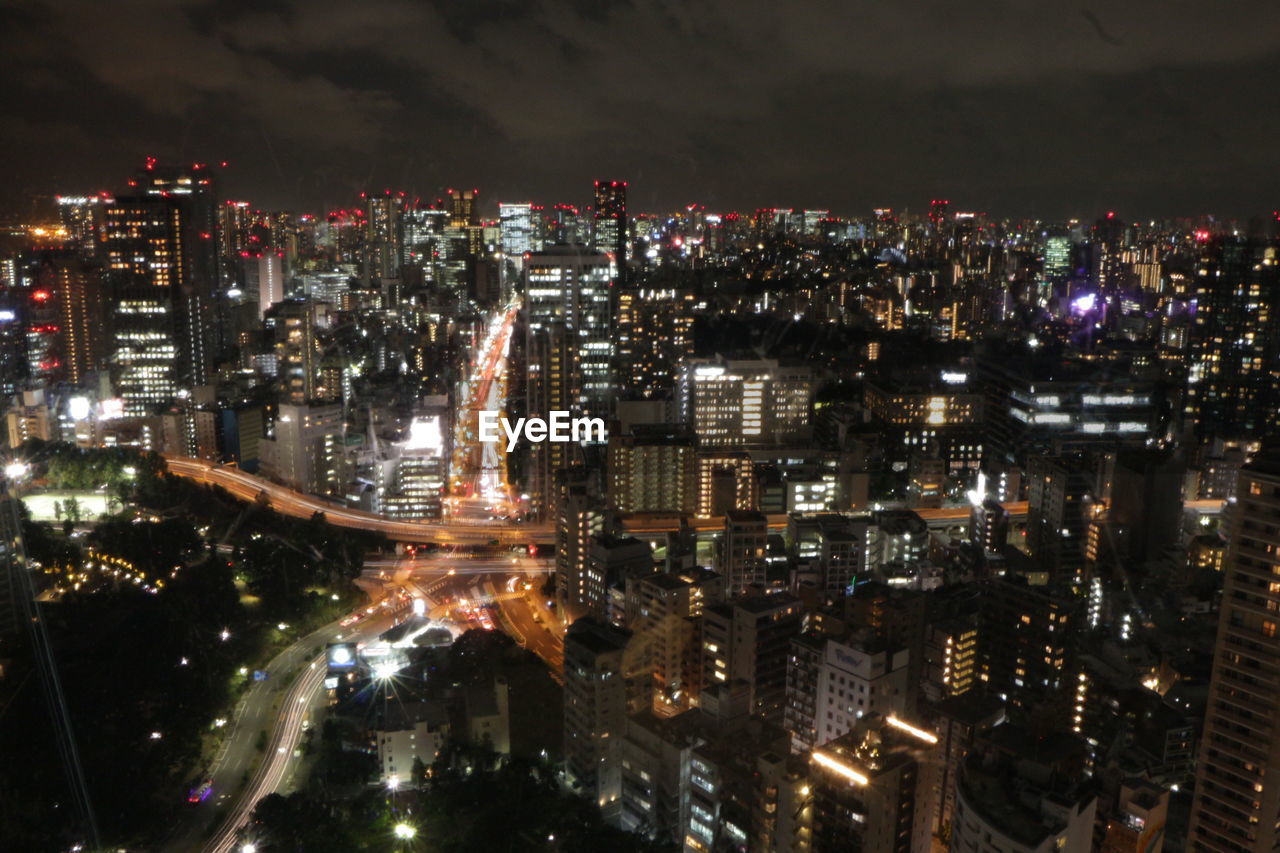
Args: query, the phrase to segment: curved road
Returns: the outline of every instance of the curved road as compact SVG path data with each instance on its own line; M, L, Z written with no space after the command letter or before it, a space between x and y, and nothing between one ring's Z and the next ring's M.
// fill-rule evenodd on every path
M235 709L222 748L206 774L214 782L211 798L190 808L160 849L168 853L189 853L194 850L229 850L235 833L259 798L275 790L288 767L306 712L324 680L323 655L313 670L312 652L338 637L355 640L377 628L384 631L385 618L375 617L365 625L346 630L336 621L308 634L284 649L263 668L266 680L252 682ZM222 809L230 809L213 841L204 842L210 823ZM271 730L267 752L258 753L258 731ZM239 790L241 781L261 755L262 760L243 792ZM213 846L216 841L231 838L222 846ZM298 701L299 697L309 698L305 704ZM294 678L290 676L301 667L301 672Z
M550 525L524 524L516 525L487 522L470 524L390 519L370 512L344 507L321 498L301 493L232 467L224 466L198 459L164 455L169 471L176 475L223 488L236 497L251 501L264 494L273 510L295 517L308 518L318 511L324 513L326 521L337 526L379 531L393 541L469 545L484 545L496 540L500 545L549 544L555 539Z

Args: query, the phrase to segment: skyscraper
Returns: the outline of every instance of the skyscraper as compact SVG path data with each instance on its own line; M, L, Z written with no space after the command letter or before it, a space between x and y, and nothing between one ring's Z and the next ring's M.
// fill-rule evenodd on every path
M500 246L504 254L519 265L525 253L541 249L541 243L536 240L535 225L531 203L499 203Z
M365 280L383 282L399 279L405 240L404 212L405 200L403 194L394 194L388 191L381 195L373 194L366 198L365 241Z
M1209 432L1224 435L1274 428L1280 421L1280 376L1274 369L1280 354L1280 250L1273 244L1232 237L1206 244L1196 269L1186 411L1202 435Z
M215 309L220 292L217 185L213 170L207 164L195 163L189 167L161 165L149 157L143 169L139 170L131 184L137 186L138 192L152 199L165 199L173 202L181 213L178 225L184 262L183 276L178 280L175 305L178 333L180 363L179 374L184 383L195 385L207 383L212 374L214 356L222 345L224 311Z
M1274 849L1280 841L1280 780L1273 771L1280 762L1280 739L1274 722L1280 709L1280 695L1264 675L1280 669L1280 580L1280 535L1274 522L1280 513L1280 449L1266 448L1241 471L1232 527L1233 534L1224 574L1225 583L1198 765L1189 836L1192 850L1228 853Z
M613 391L610 375L612 345L610 333L611 317L611 294L617 268L609 256L584 251L577 245L560 245L529 255L525 271L525 291L528 335L539 335L555 322L562 323L572 343L573 363L564 365L569 382L568 400L582 415L606 417L610 414ZM530 409L531 413L542 415L546 413Z
M190 291L183 217L180 207L171 199L160 197L119 197L105 210L105 247L106 267L112 291L112 342L110 354L117 394L124 400L126 416L146 416L175 396L181 380L192 381L192 348L199 345L184 338L184 291Z
M626 203L626 182L596 180L594 186L594 246L598 252L611 253L617 266L620 281L626 281L628 226Z

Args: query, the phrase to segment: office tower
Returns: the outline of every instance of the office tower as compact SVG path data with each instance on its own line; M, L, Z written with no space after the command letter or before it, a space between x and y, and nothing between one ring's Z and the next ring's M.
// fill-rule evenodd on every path
M610 817L619 809L622 792L622 761L620 752L628 715L640 712L649 703L642 658L630 632L588 617L579 619L570 625L564 639L564 746L566 779L572 788L593 801Z
M478 214L475 206L478 199L478 189L464 190L448 189L448 200L449 224L454 227L464 228L478 223Z
M871 715L859 721L848 733L814 751L810 757L810 786L813 798L812 853L844 853L853 849L865 853L910 853L917 848L917 837L929 824L929 815L925 814L926 801L919 795L921 768L929 759L938 737L895 716Z
M103 194L88 196L58 196L57 201L61 223L67 234L69 247L82 257L87 258L97 257L103 236L104 212L106 204L111 200L109 195Z
M1032 586L1020 578L999 578L983 586L979 618L979 651L985 687L1018 709L1028 712L1038 707L1064 731L1072 728L1076 709L1077 671L1075 661L1078 631L1082 630L1084 613L1081 599L1068 589L1055 586Z
M443 247L442 242L448 219L448 212L439 208L416 203L405 207L402 214L403 229L402 270L411 267L419 269L425 282L435 282L438 276L437 267Z
M703 685L711 686L742 681L747 684L750 713L763 716L775 724L782 724L786 700L787 664L791 641L801 631L802 611L799 599L787 593L748 596L731 603L706 608L703 621Z
M1028 498L1027 533L1027 549L1035 561L1034 570L1048 578L1072 580L1082 579L1085 560L1085 547L1090 505L1094 500L1094 468L1089 459L1081 453L1061 456L1035 456L1030 459L1027 470Z
M656 288L628 286L618 289L614 331L615 375L619 386L625 388L628 395L639 399L655 399L670 396L676 387L682 362L693 355L693 336L695 295L691 291L674 288Z
M318 326L328 324L328 306L305 299L292 299L274 304L265 314L264 325L270 335L276 359L276 374L282 400L298 406L318 398L320 350L316 332Z
M983 448L982 428L984 417L984 397L967 370L913 370L891 369L868 378L864 386L864 405L884 432L896 459L904 460L913 454L924 453L944 461L947 473L962 473L979 467Z
M612 254L618 273L619 281L627 281L627 259L628 225L626 201L627 182L597 180L594 184L594 237L593 246L597 251Z
M527 413L543 417L554 411L568 411L576 413L578 379L575 369L578 354L575 341L565 323L556 320L528 333L525 352L527 364L525 391ZM556 483L557 473L580 461L581 449L572 443L554 442L540 442L531 446L529 453L528 479L532 511L539 516L554 517L559 493Z
M103 312L104 295L101 269L82 260L60 257L49 259L47 282L55 297L59 313L59 349L63 367L62 374L68 382L79 383L92 371L98 370L104 363L107 340L103 328L104 319Z
M1181 454L1166 450L1126 448L1105 455L1099 467L1098 507L1094 514L1100 516L1106 528L1103 543L1114 559L1142 564L1155 559L1177 544L1186 466Z
M405 439L393 445L395 472L391 493L383 497L381 504L383 514L394 518L417 519L439 519L442 515L442 503L447 481L448 458L446 437L449 433L442 412L424 413L413 416Z
M685 362L679 381L680 420L693 428L701 445L708 447L725 447L806 442L811 434L810 409L814 387L812 371L807 367L784 367L775 360L731 360L720 357L713 359L693 359Z
M263 475L300 492L311 494L338 494L344 485L345 473L344 443L345 423L341 404L305 405L282 403L278 409L271 438L264 438L259 442L260 466Z
M212 376L214 355L224 344L223 305L219 304L220 267L219 256L217 188L214 171L206 164L196 163L188 167L163 165L149 158L130 184L138 193L154 200L170 200L180 209L178 241L185 260L181 274L176 279L175 301L180 361L179 375L183 384L190 386L206 384Z
M247 302L256 305L258 318L264 318L271 307L285 299L284 282L283 255L275 250L247 252L242 259L244 268L244 280L243 299Z
M1280 695L1260 677L1280 667L1280 649L1276 639L1280 624L1280 537L1275 520L1280 512L1280 450L1267 446L1241 471L1235 505L1214 660L1199 755L1189 837L1191 849L1201 851L1271 850L1280 840L1280 781L1271 770L1280 765L1280 742L1273 724Z
M696 487L696 452L694 439L688 431L676 426L660 424L637 424L625 435L613 434L609 436L609 500L612 507L623 513L645 512L692 515L695 511Z
M957 782L950 849L968 851L1006 851L1010 853L1041 853L1046 850L1064 853L1089 853L1092 849L1097 800L1090 782L1082 780L1083 745L1070 735L1057 734L1039 738L1018 727L1006 723L993 729L967 756Z
M402 193L392 193L388 191L382 194L370 194L366 199L366 208L364 242L364 278L366 282L384 282L400 279L405 242L405 227L404 222L405 198Z
M1252 433L1275 427L1280 420L1280 378L1274 369L1280 350L1280 249L1276 245L1231 236L1206 243L1192 284L1194 308L1186 402L1186 411L1200 435Z
M126 416L145 416L172 400L181 384L204 384L195 380L196 352L199 344L188 338L186 296L191 287L185 243L187 235L182 209L175 200L163 197L124 197L115 199L105 210L104 247L107 274L112 294L111 354L116 392L124 400Z
M1025 466L1031 456L1070 452L1119 443L1144 443L1149 436L1163 433L1162 403L1155 382L1134 376L1130 365L1120 361L1091 360L1048 351L1047 347L1030 348L989 345L977 358L977 376L986 396L983 469L994 482L1004 466Z
M499 227L500 231L499 244L502 252L519 267L523 262L524 254L542 249L541 243L537 240L532 205L528 203L499 203Z
M612 259L605 255L583 251L579 245L561 245L531 254L526 263L524 281L528 335L532 338L556 323L561 323L572 342L573 363L561 366L566 378L567 401L574 410L584 415L609 418L614 393L610 373L612 354L611 333L611 294L617 269ZM531 407L530 414L546 414Z
M643 646L648 669L652 674L652 705L655 715L668 716L686 709L696 702L703 686L701 619L707 607L722 604L725 596L724 578L714 573L695 568L681 573L652 572L644 576L628 578L626 585L625 612L626 626Z
M724 533L717 565L719 573L725 577L730 595L738 595L753 586L763 586L766 579L766 556L768 544L768 518L762 514L754 511L732 510L725 515Z
M1071 255L1072 247L1070 237L1064 234L1054 234L1046 238L1044 249L1043 272L1045 278L1050 281L1065 281L1071 272Z
M235 272L243 253L255 247L261 248L261 240L254 241L255 214L247 201L226 200L217 208L218 238L218 250L223 283L229 286L235 282Z

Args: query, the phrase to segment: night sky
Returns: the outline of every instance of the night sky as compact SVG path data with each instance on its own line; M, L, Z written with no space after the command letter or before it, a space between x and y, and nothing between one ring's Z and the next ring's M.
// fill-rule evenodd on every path
M955 208L1002 215L1093 216L1112 207L1125 217L1265 213L1280 206L1280 3L1143 0L1079 5L1035 2L694 0L433 0L282 0L278 2L17 2L0 12L6 37L0 63L7 90L0 125L0 211L20 214L31 195L116 189L146 153L182 161L230 161L224 193L270 208L304 209L349 203L360 190L392 187L431 198L445 186L480 187L487 214L497 200L586 203L593 177L629 179L632 210L663 210L696 201L714 210L766 206L825 207L850 215L884 205L922 210L932 197L950 197Z

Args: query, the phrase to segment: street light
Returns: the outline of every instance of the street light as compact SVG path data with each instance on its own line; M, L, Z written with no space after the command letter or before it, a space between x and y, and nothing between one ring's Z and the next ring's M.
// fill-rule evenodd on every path
M5 465L4 469L4 473L7 478L12 481L20 480L26 476L29 470L29 466L23 462L15 460Z
M417 835L417 828L412 825L405 822L402 822L395 825L393 832L396 838L403 840L412 840Z
M252 842L246 842L240 846L240 853L257 853L257 845Z

